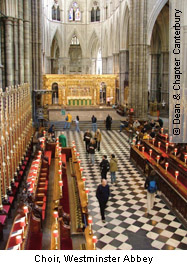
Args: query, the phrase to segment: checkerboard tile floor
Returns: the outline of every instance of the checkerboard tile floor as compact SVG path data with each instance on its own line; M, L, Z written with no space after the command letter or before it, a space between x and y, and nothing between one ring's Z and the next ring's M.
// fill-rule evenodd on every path
M93 218L93 229L95 234L98 238L97 249L112 250L129 250L134 249L149 250L153 249L172 250L178 249L187 250L187 231L181 223L158 196L156 196L153 210L151 215L146 214L146 192L144 189L144 178L132 164L129 157L129 147L128 140L125 134L117 131L102 131L101 151L95 153L95 164L93 167L89 162L89 158L85 151L85 145L83 141L83 132L79 133L71 131L65 131L70 146L73 139L76 143L77 149L80 153L81 165L84 169L84 175L86 178L86 186L90 188L89 199L89 213ZM106 224L101 221L99 206L95 195L97 186L101 180L99 165L103 155L106 154L109 158L111 153L115 154L118 160L117 185L112 185L110 181L110 175L108 172L108 182L111 192L110 198L107 205L106 214Z

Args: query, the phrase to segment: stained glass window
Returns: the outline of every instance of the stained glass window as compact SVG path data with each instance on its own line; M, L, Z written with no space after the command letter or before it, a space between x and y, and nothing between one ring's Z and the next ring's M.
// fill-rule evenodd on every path
M69 21L81 21L81 12L79 7L77 3L78 2L73 2L73 3L69 11Z

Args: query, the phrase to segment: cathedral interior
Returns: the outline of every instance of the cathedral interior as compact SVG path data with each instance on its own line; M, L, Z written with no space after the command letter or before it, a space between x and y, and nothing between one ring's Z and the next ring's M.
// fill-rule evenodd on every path
M187 250L187 143L174 142L169 134L170 120L170 78L171 74L170 53L170 20L173 13L180 9L180 13L186 15L183 21L182 36L186 38L187 32L187 5L185 0L177 1L173 4L166 0L21 0L0 0L0 250ZM107 156L110 168L105 177L110 193L105 209L105 219L101 218L102 206L96 196L96 191L103 178L101 163L103 155ZM154 171L157 181L157 192L152 194L154 203L150 211L148 207L149 199L145 183ZM187 70L187 42L181 38L181 57L183 69ZM116 183L112 183L111 158L112 153L117 160ZM183 88L187 88L187 79L182 79ZM91 142L87 143L85 135L89 133ZM182 127L187 134L185 119Z

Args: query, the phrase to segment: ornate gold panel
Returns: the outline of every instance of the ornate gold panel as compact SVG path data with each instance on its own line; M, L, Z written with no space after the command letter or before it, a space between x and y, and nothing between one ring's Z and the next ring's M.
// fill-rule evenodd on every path
M110 104L115 104L116 85L117 75L66 75L48 74L43 76L43 88L47 90L52 90L52 85L57 82L58 86L58 105L74 105L84 106L89 104L94 105L100 105L100 92L102 82L106 85L106 98L110 100ZM49 104L47 105L52 105L52 94L48 94L44 96L44 105Z

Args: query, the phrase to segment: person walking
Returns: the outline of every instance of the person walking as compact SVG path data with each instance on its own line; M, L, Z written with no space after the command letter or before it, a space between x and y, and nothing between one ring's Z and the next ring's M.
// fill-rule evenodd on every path
M91 139L90 143L88 147L88 151L91 163L93 166L95 163L95 156L96 142L94 139Z
M79 116L76 116L75 122L76 126L76 130L79 134L80 133L79 122Z
M100 147L101 139L102 138L101 135L100 129L97 129L97 130L94 137L96 141L96 147L98 151L100 151Z
M99 185L98 186L96 192L96 196L98 200L100 208L101 218L103 223L105 223L105 213L106 205L108 201L110 194L110 192L109 185L108 185L106 180L104 179L103 179L101 184Z
M117 157L116 159L114 154L111 154L110 165L111 180L111 184L115 183L116 186L116 171L118 170L117 161Z
M153 208L155 196L155 192L156 194L158 189L158 184L156 172L153 169L150 173L150 175L146 178L145 185L145 189L147 189L147 213L150 214L152 208Z
M72 120L72 115L69 113L68 113L65 119L65 124L64 129L67 129L65 128L70 129L71 124Z
M92 135L89 130L87 130L84 135L84 137L83 141L85 141L85 147L87 152L88 152L88 148L90 143L90 141L92 137Z
M107 156L105 155L104 154L102 160L100 164L101 175L101 179L107 179L107 172L109 171L110 167L109 163L107 159Z
M93 114L91 121L92 119L92 128L93 132L96 132L97 130L97 119Z
M108 115L106 119L106 128L107 130L111 130L112 118L108 113Z
M67 142L66 137L64 134L64 132L61 132L61 135L59 137L59 141L62 147L66 147L67 146Z

